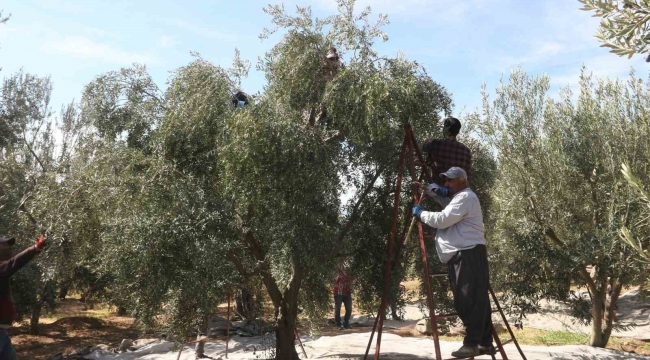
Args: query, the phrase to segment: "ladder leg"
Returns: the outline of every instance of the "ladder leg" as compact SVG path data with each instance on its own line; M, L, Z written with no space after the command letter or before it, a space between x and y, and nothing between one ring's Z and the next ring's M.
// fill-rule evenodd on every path
M428 263L427 252L422 225L418 220L417 224L420 243L421 257L423 265L425 285L427 298L427 305L428 305L432 330L432 335L434 343L436 358L436 360L442 360L442 357L440 349L439 338L437 327L437 318L435 310L435 304L433 298L433 293L431 285L431 278ZM412 140L408 142L409 148L409 152L411 155L417 146L414 143L414 137L412 137L412 132L410 128L407 130ZM410 163L410 170L412 178L416 179L415 171L415 167L412 160ZM426 195L422 192L421 199ZM415 191L414 197L417 201L416 193Z
M424 234L421 222L417 222L420 243L421 257L424 270L424 276L427 298L427 303L429 310L431 324L436 356L436 360L442 360L437 329L437 319L435 311L435 305L433 299L433 294L431 284L431 279L428 264L426 245L424 239ZM412 155L415 147L412 136L408 142L408 151L410 155L410 171L412 179L416 179L416 173ZM418 202L417 195L417 190L414 194L414 200ZM412 133L409 126L407 132L410 136ZM421 196L421 200L425 196L424 191Z
M299 335L297 331L297 329L294 329L295 336L298 341L301 348L303 354L305 358L307 358L307 354L306 353Z
M381 342L382 335L383 331L383 322L385 315L385 307L383 307L380 316L378 324L377 335L377 341L375 351L375 355L374 360L378 360L380 356Z
M509 333L515 345L523 360L527 360L515 336L499 303L497 298L494 293L490 285L488 288L494 302Z
M495 342L503 360L508 360L503 344L502 344L494 326L492 326L491 329L493 338Z
M388 240L387 255L384 271L384 288L382 294L382 299L379 311L378 318L376 319L377 325L377 339L375 355L375 360L379 360L382 333L383 327L383 323L387 301L387 296L389 284L394 243L398 215L404 165L408 144L410 144L408 132L407 134L406 132L400 155L394 200L391 223L391 228ZM367 358L372 338L371 338L366 352L364 356L364 360Z
M418 227L419 233L421 254L424 270L424 274L427 297L427 304L429 309L432 332L436 356L436 360L442 360L442 355L441 355L437 325L437 319L435 311L435 307L431 285L431 279L427 260L426 249L421 222L418 222Z
M365 360L369 352L369 350L373 340L375 332L377 328L379 318L381 310L382 309L380 309L375 319L375 320L371 334L367 347L364 357L364 360Z

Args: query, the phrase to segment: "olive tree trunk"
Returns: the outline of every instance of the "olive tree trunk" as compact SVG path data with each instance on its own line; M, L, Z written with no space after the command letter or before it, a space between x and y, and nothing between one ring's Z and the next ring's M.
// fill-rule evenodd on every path
M39 300L34 307L33 306L30 321L29 334L32 335L38 335L39 331L39 323L42 310L42 304Z
M606 281L601 281L599 290L593 292L592 297L592 323L591 334L589 344L591 346L604 348L607 344L610 338L613 328L613 324L616 314L615 310L617 302L622 286L621 284L615 283L611 290L611 294L608 294Z
M305 271L299 267L296 263L294 263L292 276L286 289L283 293L280 292L276 282L271 280L270 276L265 277L265 282L276 307L278 314L275 331L276 333L276 359L297 360L299 359L295 344L295 334L297 322L299 291L302 280L305 275Z
M256 320L257 316L255 305L255 298L251 292L246 288L242 288L237 295L236 300L236 306L237 312L247 320Z
M294 314L287 310L291 307L289 303L284 303L280 310L280 313L276 327L276 359L298 360L299 358L295 345L295 339L296 319ZM297 304L297 299L295 299L295 303ZM294 302L290 300L287 302Z

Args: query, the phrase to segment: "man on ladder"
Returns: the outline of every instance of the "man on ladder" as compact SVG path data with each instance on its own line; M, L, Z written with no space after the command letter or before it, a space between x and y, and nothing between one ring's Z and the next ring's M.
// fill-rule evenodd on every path
M478 197L468 186L467 173L461 167L451 167L446 172L439 174L444 181L445 189L434 184L430 185L428 194L445 209L439 212L430 212L420 205L413 206L413 215L423 223L437 229L436 234L436 247L441 262L448 264L448 274L454 298L454 306L466 329L466 335L462 347L450 355L459 358L463 358L487 354L493 355L497 351L492 344L491 306L488 293L489 281L489 272L482 214Z
M427 156L427 162L433 171L433 181L442 187L445 181L439 175L445 172L452 167L461 167L468 175L469 180L472 174L472 156L471 151L466 145L456 140L461 128L461 123L457 118L449 117L443 121L443 131L444 139L427 139L422 146L423 151Z

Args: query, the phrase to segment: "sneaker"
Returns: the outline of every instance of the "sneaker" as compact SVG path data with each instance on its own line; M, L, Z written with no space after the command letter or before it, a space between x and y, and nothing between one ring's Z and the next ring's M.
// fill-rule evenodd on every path
M460 349L451 353L452 356L458 358L466 358L480 355L479 349L478 346L471 346L463 345Z
M344 330L344 327L339 325L338 327L337 325L339 331L340 329L341 331Z
M347 324L345 324L344 327L346 329L352 329L351 325Z
M492 345L487 346L479 345L478 348L481 356L482 355L494 355L497 353L497 349Z

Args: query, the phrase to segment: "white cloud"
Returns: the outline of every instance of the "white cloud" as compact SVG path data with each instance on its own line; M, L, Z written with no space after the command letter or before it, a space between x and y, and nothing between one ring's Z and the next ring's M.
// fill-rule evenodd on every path
M630 61L625 58L620 57L614 54L606 54L593 57L584 61L585 66L587 71L591 73L595 76L603 78L607 77L612 79L617 78L625 79L629 74L634 62ZM570 86L573 89L577 89L579 83L580 69L576 69L570 72L551 77L551 84L562 87Z
M181 20L177 20L163 19L162 21L167 24L175 26L179 28L190 32L196 35L221 41L230 42L234 42L238 40L238 36L233 33L218 31L212 28L206 27L199 24L192 23Z
M0 28L0 40L7 39L13 36L18 33L17 29L9 27L3 27L5 26L1 27Z
M548 59L567 50L566 46L560 43L551 41L532 45L532 50L529 52L519 56L507 56L497 57L494 63L496 68L500 71L511 69L519 65L532 64L536 64Z
M167 36L160 36L157 41L157 43L158 47L165 48L169 48L174 47L177 43L177 41L175 37Z
M85 2L72 1L66 0L38 0L39 7L48 9L53 10L59 12L63 12L71 14L80 15L87 14L92 12Z
M98 28L94 27L86 26L83 29L85 35L94 36L92 37L108 38L113 39L120 38L119 34L113 31Z
M590 13L580 10L580 4L576 2L554 1L548 1L543 3L539 16L540 21L532 23L521 30L524 31L517 36L521 39L526 39L499 50L504 55L496 55L492 67L486 70L502 72L510 70L516 66L521 65L525 67L539 67L547 71L553 67L562 68L569 66L573 69L579 68L582 59L589 59L585 62L591 62L598 56L600 44L595 40L593 35L598 27L598 20L592 17Z
M566 45L556 42L548 42L542 44L538 46L535 52L536 57L543 57L556 55L562 52L566 49Z
M52 54L64 54L73 56L78 58L106 62L121 65L129 65L135 62L150 65L157 62L152 56L144 54L134 53L113 47L107 44L96 42L84 37L66 37L66 38L50 42L44 45L43 50Z
M567 42L580 47L593 47L597 42L594 38L594 34L598 28L599 18L592 17L592 13L580 10L581 4L576 1L559 1L549 2L544 2L544 11L543 15L545 24L544 30L551 36L558 41Z
M431 21L442 22L455 22L463 19L470 11L479 9L489 2L498 1L496 0L465 0L461 1L453 0L358 0L355 7L356 13L370 6L374 14L387 14L389 19L393 16L398 17L405 16L410 18L415 17L432 17ZM315 2L317 7L330 11L336 11L337 7L337 0L316 0Z

